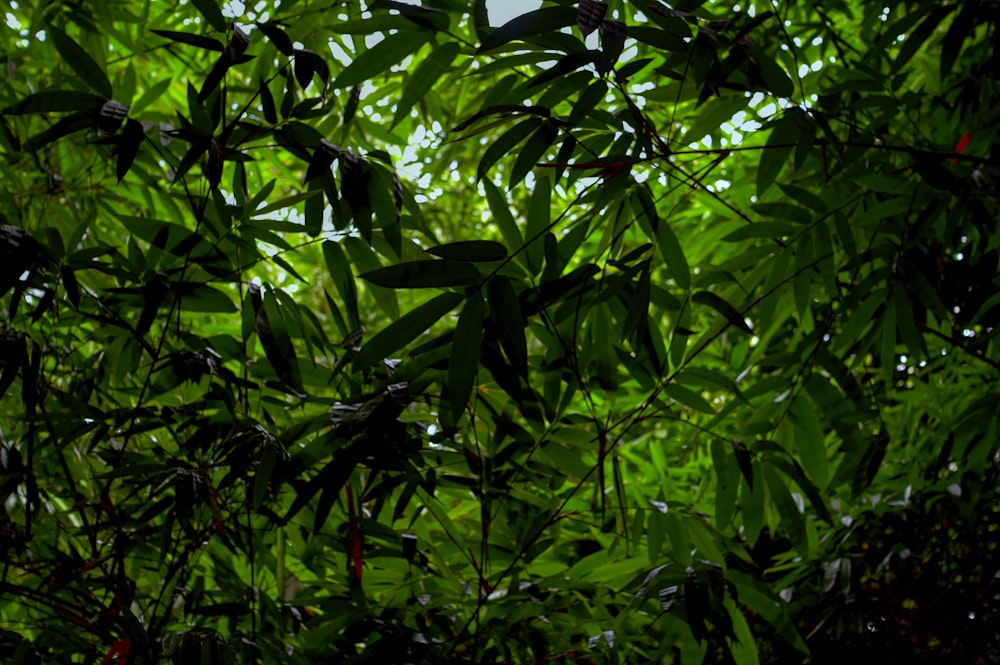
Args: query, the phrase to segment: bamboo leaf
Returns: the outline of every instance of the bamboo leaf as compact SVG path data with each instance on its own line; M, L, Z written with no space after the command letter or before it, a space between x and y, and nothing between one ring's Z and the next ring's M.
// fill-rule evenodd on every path
M111 83L103 69L92 56L62 30L54 26L48 26L47 32L66 65L72 68L81 81L106 100L112 99L113 91Z
M215 30L219 32L227 32L228 24L222 13L216 0L190 0L195 7Z
M478 269L468 262L443 259L441 260L420 260L399 263L361 274L360 277L379 286L396 289L411 288L440 288L471 285L476 283L483 277Z
M519 375L525 376L527 372L527 345L522 312L511 279L498 274L487 283L487 294L490 311L490 319L501 345L511 365Z
M490 262L502 260L508 257L507 251L503 244L494 241L482 240L470 240L450 243L426 249L426 252L441 258L456 261L481 262Z
M698 291L691 296L693 301L713 308L721 314L733 325L744 332L752 334L752 330L738 310L718 295L709 291Z
M480 292L476 291L469 295L459 317L452 339L451 352L449 356L448 385L451 406L455 419L459 418L469 400L475 381L480 359L484 314L484 302Z
M462 302L463 297L460 293L448 292L439 295L407 313L374 335L361 349L353 363L354 371L360 371L391 355L419 336L436 323L444 316Z
M481 54L498 48L510 42L545 33L557 31L563 27L573 25L576 21L577 12L570 7L547 7L523 14L509 21L489 34L483 41L477 52Z
M338 75L333 84L336 88L345 89L362 83L380 74L421 48L433 38L434 32L426 30L399 32L380 42L368 50L356 56L348 66Z
M224 51L225 45L218 40L206 36L183 32L168 30L163 30L153 29L151 32L172 41L189 45L199 48L219 52Z
M404 117L408 116L413 107L432 89L437 81L448 71L451 64L460 52L461 48L457 42L449 42L434 49L429 57L419 65L413 75L409 77L404 85L402 94L396 104L396 109L391 126L395 127Z

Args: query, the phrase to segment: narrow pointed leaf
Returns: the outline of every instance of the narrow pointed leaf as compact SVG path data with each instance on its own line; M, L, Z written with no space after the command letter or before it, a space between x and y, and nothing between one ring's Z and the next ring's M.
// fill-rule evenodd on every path
M452 410L457 419L465 408L471 394L478 368L481 353L484 312L484 302L481 294L477 291L469 296L463 308L453 335L449 360L448 387Z
M709 291L701 291L693 294L691 299L695 302L703 304L713 308L725 317L730 323L746 333L752 333L752 330L737 309L718 295Z
M396 289L407 288L440 288L471 285L479 281L482 276L478 269L469 262L446 260L416 260L392 265L359 275L364 279L379 286Z
M419 336L463 301L463 294L448 292L438 296L412 310L380 331L363 346L353 364L355 371L360 371L391 355Z
M412 108L433 88L435 83L447 72L449 67L460 51L460 45L455 42L449 42L439 47L435 48L431 55L420 64L412 75L408 77L404 85L402 94L397 103L392 125L393 127L409 114Z
M228 24L222 13L219 5L216 0L190 0L195 7L215 30L219 32L227 32Z
M294 53L294 48L293 43L284 30L274 24L269 23L267 24L257 23L256 25L267 38L281 54L291 57Z
M53 43L67 65L72 68L82 82L106 99L111 99L113 95L112 85L105 72L91 55L86 52L81 46L60 29L54 26L49 26L47 31Z
M73 90L55 90L41 92L30 95L19 102L3 110L3 114L16 115L35 113L50 113L93 110L97 110L108 100L104 97L88 92Z
M554 32L566 26L573 25L576 21L576 11L569 7L547 7L523 14L509 21L486 37L478 50L480 54L500 47L512 41L518 40L548 32Z
M501 345L511 365L517 373L523 376L527 374L527 346L524 320L518 299L510 279L499 274L488 282L487 289L491 321Z
M472 240L468 241L460 241L429 248L425 251L441 258L457 261L480 262L488 262L502 260L508 257L507 251L503 244L494 241L482 240Z
M225 47L223 43L216 39L200 35L178 31L153 29L151 32L172 41L189 45L208 50L219 52L224 51Z
M380 42L370 49L358 55L337 77L334 82L334 87L343 89L357 85L378 75L395 65L430 41L435 33L425 30L406 32L399 32Z

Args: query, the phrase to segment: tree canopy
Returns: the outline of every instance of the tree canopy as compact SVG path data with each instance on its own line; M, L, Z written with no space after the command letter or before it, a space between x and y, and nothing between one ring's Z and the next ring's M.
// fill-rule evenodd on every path
M871 662L992 662L1000 658L997 461L1000 292L999 172L992 151L1000 124L995 2L757 2L551 0L498 26L485 0L266 1L17 0L1 13L0 153L0 656L12 663L826 663L862 655Z

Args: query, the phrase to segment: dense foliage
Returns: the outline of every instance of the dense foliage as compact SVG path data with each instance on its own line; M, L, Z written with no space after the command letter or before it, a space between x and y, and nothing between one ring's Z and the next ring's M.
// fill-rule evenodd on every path
M228 2L16 1L4 11L0 100L0 616L0 655L12 663L611 663L906 662L996 662L1000 635L997 469L1000 173L991 152L1000 125L994 2L850 1L761 3L553 0L498 27L485 0Z

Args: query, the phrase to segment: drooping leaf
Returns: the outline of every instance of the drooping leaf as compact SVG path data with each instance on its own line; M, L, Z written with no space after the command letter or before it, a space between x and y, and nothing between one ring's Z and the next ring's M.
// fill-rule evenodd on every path
M116 174L119 184L123 179L132 166L138 154L145 137L142 124L130 118L126 123L124 129L118 138L117 148Z

